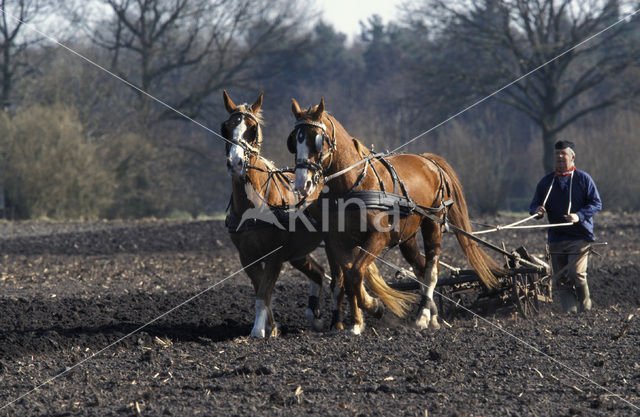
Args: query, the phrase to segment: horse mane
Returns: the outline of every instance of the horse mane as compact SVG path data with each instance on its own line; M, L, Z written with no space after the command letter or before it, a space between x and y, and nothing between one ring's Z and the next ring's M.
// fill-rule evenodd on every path
M242 113L248 113L254 116L258 122L259 124L264 125L262 109L258 110L258 112L257 113L253 113L251 109L251 105L247 104L248 103L244 103L242 104L237 106L236 112L237 111L238 111Z
M360 141L356 138L351 136L337 119L329 112L325 110L322 114L322 116L327 117L333 123L336 128L336 132L339 128L344 131L347 136L351 137L355 148L358 153L362 158L366 158L372 151ZM301 120L312 120L311 117L313 113L315 113L317 106L309 106L304 112L304 114ZM326 129L331 129L328 125Z
M353 143L355 148L359 155L363 158L365 158L371 154L371 150L367 147L360 141L356 138L354 136L353 141Z
M267 170L272 171L277 171L278 169L274 163L274 162L271 161L260 155L259 154L259 158L262 163L266 166Z

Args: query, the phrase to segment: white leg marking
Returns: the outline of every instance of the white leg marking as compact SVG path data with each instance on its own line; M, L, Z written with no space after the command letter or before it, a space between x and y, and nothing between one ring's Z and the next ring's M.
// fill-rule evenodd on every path
M438 280L437 263L438 257L435 257L432 261L427 264L426 275L427 273L429 278L426 283L427 284L426 295L428 298L433 299L434 291Z
M425 295L428 299L433 300L433 296L438 277L437 270L437 256L434 259L427 263L424 277L424 281L426 285L424 292ZM427 329L431 323L432 328L439 328L437 321L437 315L432 316L429 306L427 305L421 311L416 320L415 324L418 329Z
M358 325L354 325L351 332L355 335L361 335L364 330L366 326L364 320L363 320L362 324Z
M415 323L416 327L421 330L426 329L427 329L431 320L431 316L430 309L427 307L422 309Z
M268 315L268 310L264 301L265 300L257 299L255 303L256 313L255 321L254 326L251 333L251 337L256 338L264 338L266 334L266 323Z

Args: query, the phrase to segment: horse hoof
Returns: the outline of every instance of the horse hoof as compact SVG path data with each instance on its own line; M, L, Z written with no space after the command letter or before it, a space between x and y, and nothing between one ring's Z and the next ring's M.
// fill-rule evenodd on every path
M362 324L357 324L352 327L351 332L353 335L361 335L365 328L365 324L363 322Z
M383 317L385 310L384 304L382 302L378 302L377 306L376 304L376 309L373 315L373 317L377 319L381 319Z
M414 323L415 327L419 330L423 330L428 328L431 321L431 314L429 309L427 308L423 308Z
M313 313L312 309L307 309L305 313L307 319L311 328L315 331L320 331L324 328L323 320Z
M322 331L324 327L323 320L321 319L313 319L311 323L312 329L315 331Z
M334 329L340 331L344 330L344 326L342 322L338 321L331 324L330 329Z
M275 338L279 337L280 334L279 329L280 326L277 323L272 329L269 336L271 338Z
M422 318L417 320L414 323L414 325L417 330L421 330L428 329L429 325L429 323L426 319Z
M253 329L250 335L251 338L265 338L266 334L264 329L258 329L260 330L254 329Z
M429 324L429 328L432 330L436 331L440 329L440 324L438 323L437 316L433 316Z

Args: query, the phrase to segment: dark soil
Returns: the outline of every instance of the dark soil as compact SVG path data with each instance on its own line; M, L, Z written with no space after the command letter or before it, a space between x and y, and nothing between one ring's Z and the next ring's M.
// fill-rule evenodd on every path
M244 272L215 285L241 268L222 221L171 222L167 221L76 223L0 223L0 416L130 416L256 415L417 416L628 416L640 413L640 216L602 214L596 220L599 239L610 244L591 260L589 276L595 310L574 317L560 314L556 301L531 320L509 310L487 315L488 322L465 313L449 316L439 332L415 331L388 312L380 321L367 316L364 335L330 331L318 333L309 330L304 317L308 292L307 280L287 265L275 289L274 306L282 337L263 340L248 339L254 316L253 290ZM544 256L544 231L505 232L491 235L490 240L511 249L524 244L532 255ZM453 237L444 237L443 261L466 268ZM384 253L385 259L406 267L396 249ZM330 300L326 292L322 307L327 326L330 316ZM502 225L515 219L485 217L483 221ZM392 281L395 271L379 263L380 270ZM326 263L321 249L314 255Z

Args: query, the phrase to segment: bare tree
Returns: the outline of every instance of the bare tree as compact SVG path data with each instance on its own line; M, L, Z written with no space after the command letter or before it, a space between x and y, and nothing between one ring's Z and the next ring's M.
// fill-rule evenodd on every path
M441 33L449 48L466 44L465 50L480 56L480 62L490 63L484 68L462 68L461 62L450 62L450 66L457 65L448 73L468 87L473 87L475 93L484 95L496 92L496 79L503 85L519 76L535 71L494 97L527 115L540 129L544 148L543 164L546 170L552 170L553 146L559 133L579 119L593 112L637 96L640 92L640 84L624 74L640 62L640 33L637 16L632 16L619 24L614 25L622 16L622 1L522 0L479 0L468 2L450 2L442 0L430 0L411 14L414 19L421 14L423 26L426 20L431 26L437 21L444 22Z
M44 0L0 0L0 60L1 94L2 106L6 110L12 106L12 91L14 87L14 78L18 71L28 66L27 56L25 52L29 47L41 41L40 37L31 32L23 30L26 24L33 24L46 18L47 9L50 1Z
M91 41L109 52L111 69L121 77L145 92L162 99L166 103L191 117L203 116L210 96L222 88L254 86L256 74L255 68L264 58L292 45L288 41L293 35L297 6L292 0L267 1L233 0L94 0L105 17L95 25L86 25L91 32ZM146 94L136 91L143 117L151 121L176 118L176 113L170 110L153 111ZM262 68L260 75L263 79L278 70L277 66Z

